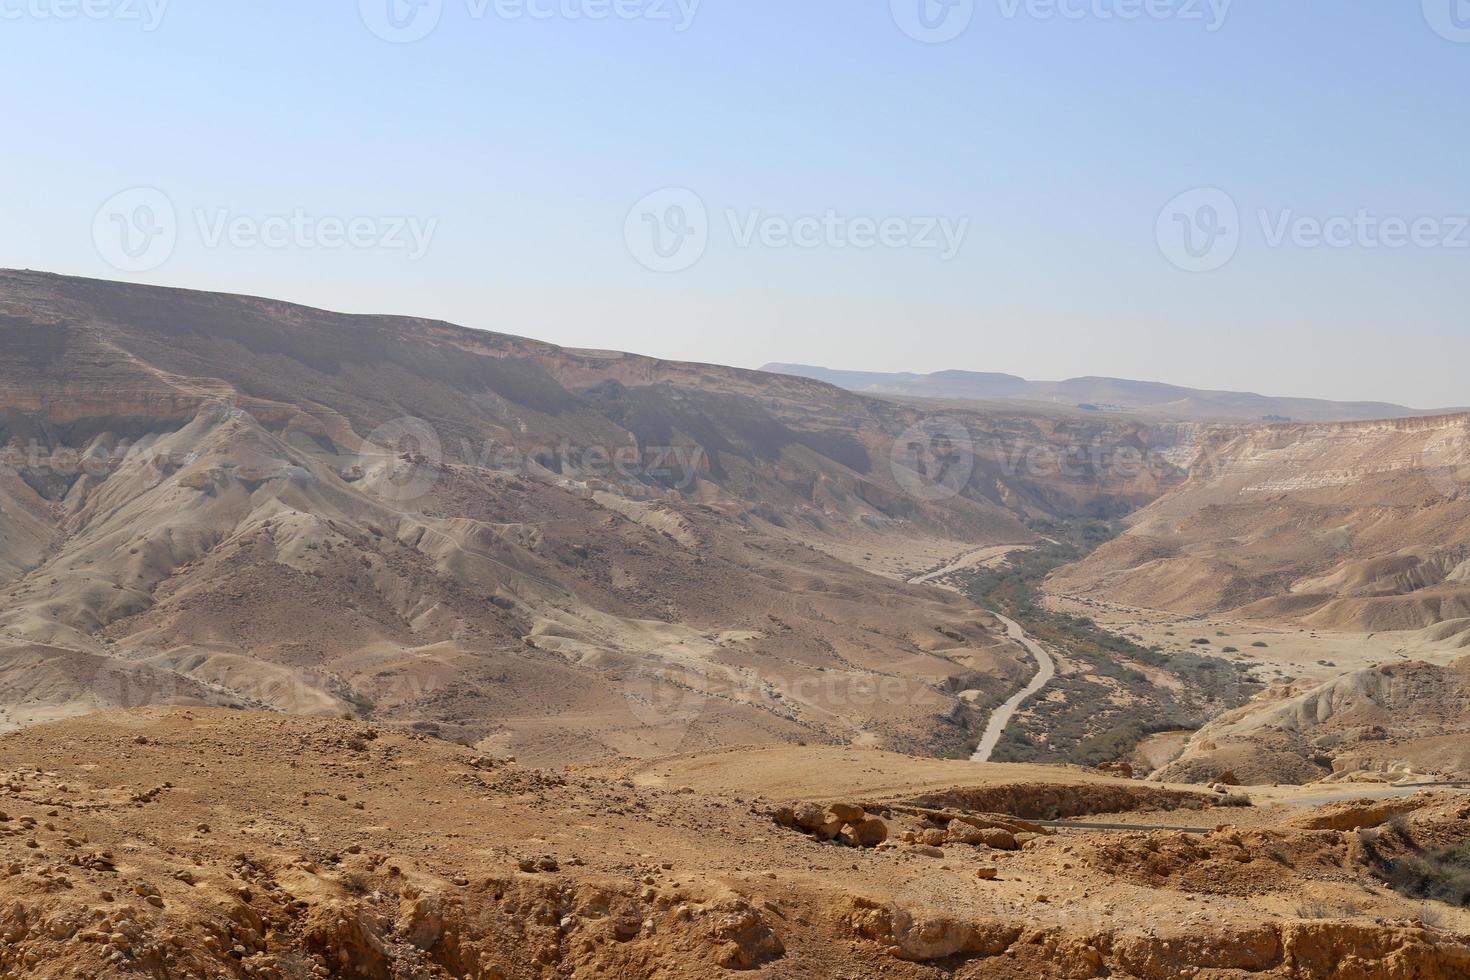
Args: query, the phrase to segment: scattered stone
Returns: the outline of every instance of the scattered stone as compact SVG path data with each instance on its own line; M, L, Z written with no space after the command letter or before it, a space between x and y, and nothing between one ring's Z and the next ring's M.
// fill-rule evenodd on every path
M887 840L889 831L885 822L877 818L868 818L855 823L847 824L842 833L842 841L849 846L862 848L875 847Z

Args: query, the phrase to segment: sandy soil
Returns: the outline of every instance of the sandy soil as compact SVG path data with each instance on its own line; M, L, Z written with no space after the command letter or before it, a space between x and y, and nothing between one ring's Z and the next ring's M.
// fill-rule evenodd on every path
M1465 651L1448 644L1437 645L1424 642L1417 632L1356 633L1315 630L1303 627L1276 626L1221 617L1195 617L1052 593L1044 597L1047 608L1092 619L1100 625L1150 646L1156 645L1171 653L1191 649L1208 655L1225 656L1256 666L1252 674L1267 684L1292 677L1305 684L1322 683L1340 675L1386 663L1411 659L1446 665L1464 657ZM1209 639L1209 646L1192 644L1195 639ZM1233 646L1238 653L1223 652Z
M1189 731L1159 733L1143 739L1134 751L1134 768L1145 772L1160 768L1179 757L1194 733Z
M915 758L892 753L823 746L781 746L777 747L740 747L645 762L589 767L588 772L631 779L636 785L663 788L691 787L697 791L718 794L748 792L779 799L857 796L884 799L898 795L947 790L987 789L1012 784L1121 787L1136 789L1139 784L1080 767L1062 766L974 763L969 761ZM1201 798L1208 798L1199 787L1168 787Z
M93 716L0 736L0 975L20 978L143 977L384 980L612 978L706 980L747 972L771 978L935 980L1264 976L1342 980L1448 977L1470 970L1470 915L1439 905L1427 930L1425 906L1374 886L1350 835L1252 819L1233 828L1243 811L1210 809L1128 813L1139 805L1194 806L1195 798L1093 774L1037 767L985 767L839 749L732 750L637 767L634 778L532 769L443 742L347 722L215 710L150 709ZM889 796L855 819L888 837L876 846L842 846L791 825L795 801L810 801L818 818L870 793ZM1189 823L1218 828L1202 835L1031 830L1021 810L1063 804L1110 822ZM1427 798L1412 816L1425 837L1465 832L1455 800ZM1007 811L975 807L978 799L1010 801Z

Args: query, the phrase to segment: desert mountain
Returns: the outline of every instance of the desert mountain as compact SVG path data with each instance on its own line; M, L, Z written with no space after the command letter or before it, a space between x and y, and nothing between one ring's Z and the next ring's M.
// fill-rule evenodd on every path
M109 707L156 703L238 706L377 720L549 760L638 755L748 741L859 742L930 753L963 751L977 737L986 706L1018 688L1035 668L987 614L951 593L901 582L974 547L1035 541L1031 519L1125 515L1179 481L1195 428L1027 411L944 413L856 395L817 381L614 353L568 350L512 336L422 320L334 314L271 301L17 272L0 275L0 589L0 724L14 726Z
M1188 481L1132 517L1128 533L1053 577L1049 588L1137 606L1195 614L1230 612L1244 618L1299 622L1314 628L1363 632L1433 630L1441 643L1466 630L1470 601L1470 414L1415 419L1329 425L1278 425L1241 431L1217 430L1203 438Z
M1465 558L1453 559L1464 419L1279 428L1168 422L1042 406L912 402L861 395L810 379L580 350L430 321L334 314L261 299L0 272L0 728L0 974L22 976L461 978L808 976L958 978L1264 976L1345 980L1458 976L1470 971L1465 796L1348 783L1470 765L1463 755L1466 667L1411 663L1276 688L1207 725L1150 784L1124 766L992 765L957 759L993 733L1057 753L1067 738L1145 732L1238 705L1237 662L1110 637L1086 618L1043 615L1035 587L1045 576L1083 591L1082 607L1133 598L1281 620L1408 623L1416 643L1454 646ZM1032 624L1053 654L1015 622L976 604L983 593ZM1072 567L1084 543L1109 539L1130 514L1133 526ZM1309 787L1204 787L1247 778Z
M1447 666L1411 661L1350 672L1318 686L1285 685L1271 690L1248 706L1223 714L1194 735L1180 759L1156 773L1158 779L1192 782L1214 781L1227 773L1242 784L1299 783L1352 779L1413 780L1441 774L1470 772L1470 657Z
M1339 402L1317 399L1267 396L1252 393L1204 390L1161 383L1089 376L1060 381L1032 381L1012 375L951 370L924 375L918 374L847 371L804 365L774 363L764 367L766 371L821 380L854 392L928 399L1043 402L1091 411L1119 412L1171 419L1195 420L1324 422L1385 419L1438 414L1381 402Z

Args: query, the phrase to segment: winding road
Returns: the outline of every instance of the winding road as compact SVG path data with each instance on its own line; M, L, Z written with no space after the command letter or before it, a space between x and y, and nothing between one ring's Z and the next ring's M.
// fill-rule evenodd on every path
M1015 621L992 610L991 612L1007 627L1007 636L1025 646L1038 663L1038 673L1028 685L997 708L991 715L984 733L970 761L984 763L989 761L1003 734L1022 705L1045 688L1055 678L1056 670L1055 663L1050 654ZM936 584L954 591L960 591L942 582L943 578L959 570L1002 557L1022 546L994 546L965 553L939 570L910 579L910 584Z
M1055 664L1049 653L1016 622L998 613L993 613L1007 628L1007 635L1025 646L1038 663L1038 673L1028 685L1005 702L992 713L984 733L971 760L983 763L989 761L998 743L1018 709L1029 699L1040 692L1054 679L1056 672Z

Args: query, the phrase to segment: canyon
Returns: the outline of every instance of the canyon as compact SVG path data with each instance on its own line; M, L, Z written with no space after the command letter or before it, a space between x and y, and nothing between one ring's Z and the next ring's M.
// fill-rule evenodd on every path
M1352 418L1272 423L1197 397L1181 410L847 389L813 378L578 349L430 320L337 314L276 301L14 271L0 279L0 975L244 977L863 976L915 977L1454 977L1470 972L1466 846L1470 771L1470 414L1418 414L1368 420L1325 402L1297 407Z

